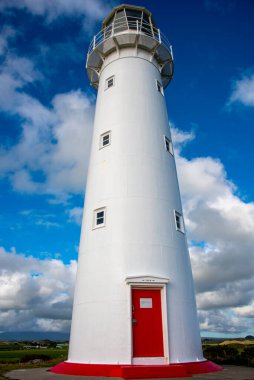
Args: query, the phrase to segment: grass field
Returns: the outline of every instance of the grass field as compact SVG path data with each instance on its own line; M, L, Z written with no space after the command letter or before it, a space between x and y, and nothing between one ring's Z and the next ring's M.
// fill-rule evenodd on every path
M24 349L19 345L13 347L13 344L8 344L8 349L6 345L1 343L0 346L0 380L5 380L4 374L15 369L29 368L44 367L50 367L55 365L58 363L67 359L68 347L62 349L52 348L28 349ZM44 360L34 363L35 359L42 357L44 354L44 358L48 358L48 360ZM12 348L18 348L15 350ZM24 359L26 362L22 362Z
M221 365L226 364L245 366L254 367L254 341L249 341L245 342L240 340L228 340L230 341L225 341L215 344L216 343L210 344L206 344L208 343L203 344L203 352L205 358L214 362Z
M239 340L226 340L218 344L221 345L229 345L233 344L244 345L254 345L254 340L241 340L243 341Z
M27 355L45 355L50 356L51 359L56 359L58 358L64 360L67 356L67 349L31 349L27 350L20 350L4 351L0 351L0 364L9 363L18 363Z

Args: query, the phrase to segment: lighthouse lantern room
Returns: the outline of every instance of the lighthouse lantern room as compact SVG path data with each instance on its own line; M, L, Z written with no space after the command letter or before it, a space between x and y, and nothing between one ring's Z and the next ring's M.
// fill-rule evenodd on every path
M151 13L143 7L123 4L113 9L103 22L101 31L94 37L89 47L86 64L88 77L93 87L98 90L93 134L81 235L68 360L54 367L52 371L58 373L131 378L174 377L219 370L221 368L203 359L192 275L175 163L175 159L168 119L164 91L173 77L173 55L170 43L157 27Z

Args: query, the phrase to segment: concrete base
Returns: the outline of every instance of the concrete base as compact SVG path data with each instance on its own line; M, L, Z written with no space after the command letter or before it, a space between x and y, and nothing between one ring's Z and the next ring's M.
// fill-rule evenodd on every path
M188 363L184 363L165 365L116 365L106 364L108 365L100 364L87 364L63 362L51 368L50 371L54 373L59 374L82 376L116 377L126 379L140 379L163 378L177 378L192 377L192 375L219 371L224 369L213 362L205 360L207 361Z

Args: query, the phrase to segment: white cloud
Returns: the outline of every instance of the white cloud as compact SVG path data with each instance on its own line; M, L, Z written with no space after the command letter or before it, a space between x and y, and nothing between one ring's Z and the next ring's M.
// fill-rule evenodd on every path
M81 193L84 189L90 149L92 132L92 128L94 111L93 100L88 97L80 91L74 91L67 94L56 95L53 100L54 111L58 121L54 127L53 135L58 144L52 145L52 150L47 165L47 188L54 193L63 189L68 192Z
M69 210L68 211L69 217L69 221L72 222L77 223L75 224L81 225L83 213L83 208L79 207L75 207Z
M240 79L235 81L233 85L233 90L228 103L229 106L234 103L238 102L241 103L246 106L254 106L254 73L250 75L245 75Z
M245 317L250 319L253 320L254 316L254 302L251 303L251 304L240 307L237 307L235 310L236 315L240 316L241 317Z
M1 91L4 96L1 96L0 107L2 111L18 114L22 117L30 119L28 120L44 123L50 118L50 112L41 104L36 100L21 90L30 84L43 80L43 76L35 67L32 61L26 58L19 57L11 53L8 53L0 69L0 81Z
M45 105L40 101L30 95L29 91L32 87L40 85L45 79L32 60L27 58L15 55L8 47L8 40L14 36L14 32L6 26L0 33L0 49L7 51L0 68L0 84L1 92L5 95L0 97L0 110L19 119L20 130L18 141L13 145L0 145L0 178L8 176L12 184L14 190L27 193L50 194L55 196L59 199L65 199L71 193L79 193L84 191L87 166L92 130L92 126L94 110L94 96L88 96L77 89L64 94L56 94L49 105ZM54 3L48 2L49 7Z
M84 190L90 143L91 139L94 108L93 103L93 97L89 97L79 90L74 91L64 94L58 94L53 97L51 106L47 107L26 93L26 85L42 80L42 75L35 69L33 64L29 59L12 56L8 57L2 67L0 74L0 85L6 95L0 99L0 110L11 113L22 118L21 126L22 130L18 143L10 148L0 148L0 177L8 175L15 190L28 193L52 194L60 197L66 197L70 193L78 193Z
M72 305L73 289L76 272L76 261L72 261L68 264L64 264L61 260L52 259L44 260L40 260L30 256L27 257L22 254L17 254L13 248L9 253L2 246L0 249L0 331L6 331L15 329L18 330L33 331L37 330L48 331L69 331Z
M185 219L190 243L190 252L194 277L197 291L197 301L201 316L205 316L205 322L201 322L201 328L206 331L223 332L232 332L241 334L250 332L250 324L247 313L249 306L254 304L254 257L253 253L254 239L253 233L254 225L254 202L246 203L236 195L236 186L227 179L227 174L223 165L220 161L211 157L200 157L189 160L178 154L180 150L176 150L176 159L181 192L183 201ZM230 329L230 320L232 324Z
M56 227L60 227L60 224L56 222L48 221L50 220L46 220L40 219L42 220L37 220L35 223L36 225L41 226L48 228Z
M210 331L214 333L221 334L221 336L225 336L226 333L229 337L233 335L236 336L245 336L247 331L251 331L252 327L251 322L245 319L239 318L230 310L223 310L218 310L200 311L199 314L200 322L200 326L202 331Z
M35 226L45 227L47 229L54 227L52 228L62 228L63 226L64 225L59 223L58 215L54 213L48 213L38 212L38 210L34 209L25 209L27 210L23 210L19 213L22 217L22 224L24 224L25 223L28 230L30 225ZM59 253L54 255L55 258L62 257ZM51 257L50 255L49 253L49 257Z
M8 41L14 38L15 37L17 32L11 27L7 25L4 25L1 31L0 38L0 56L6 53L8 46Z
M192 131L188 132L179 130L179 129L174 126L174 124L170 123L172 138L173 142L175 147L180 148L184 145L191 141L195 138L195 133Z
M48 23L58 20L62 17L83 18L84 20L84 27L88 28L91 22L102 20L106 14L110 11L110 6L107 2L100 0L73 0L69 1L63 0L35 0L18 0L20 1L12 0L6 0L0 3L0 9L2 11L15 8L24 10L36 16L43 16Z

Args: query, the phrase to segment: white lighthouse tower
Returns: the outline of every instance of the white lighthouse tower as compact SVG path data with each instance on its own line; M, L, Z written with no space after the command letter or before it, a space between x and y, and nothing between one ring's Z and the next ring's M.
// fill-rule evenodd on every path
M83 218L68 360L52 369L56 373L102 376L113 376L127 378L173 377L220 370L218 366L203 359L193 284L175 163L164 92L173 75L173 58L171 45L157 27L150 12L142 7L124 4L113 9L103 22L102 29L93 39L87 55L87 71L90 82L98 91L91 152Z

